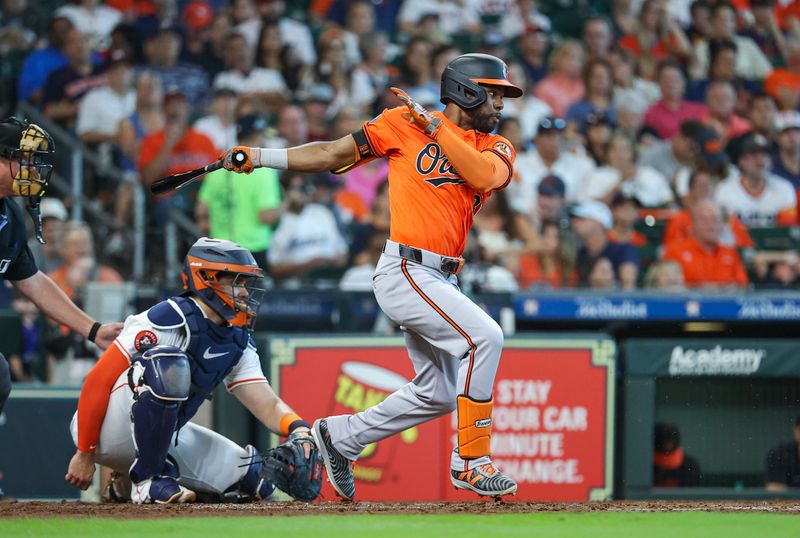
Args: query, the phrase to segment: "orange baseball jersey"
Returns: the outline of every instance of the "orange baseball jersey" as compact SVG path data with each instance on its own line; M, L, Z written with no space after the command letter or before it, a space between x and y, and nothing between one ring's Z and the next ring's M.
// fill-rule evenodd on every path
M462 179L437 143L409 122L406 106L385 110L379 116L364 124L363 131L372 157L387 157L389 164L390 240L451 257L460 256L465 247L468 234L473 222L473 217L491 193L481 194ZM461 129L439 112L433 112L435 116L442 120L445 127L457 134L478 151L496 153L508 166L508 180L498 190L505 188L512 176L515 151L511 144L502 136Z

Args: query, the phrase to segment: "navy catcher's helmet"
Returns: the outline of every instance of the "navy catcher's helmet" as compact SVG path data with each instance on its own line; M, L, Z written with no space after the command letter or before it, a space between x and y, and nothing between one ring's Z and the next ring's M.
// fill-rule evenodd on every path
M185 258L182 276L184 289L196 294L218 314L233 325L252 329L264 289L251 285L255 280L261 278L263 274L250 251L230 241L203 237L194 243ZM226 275L235 275L231 286L220 285L220 278ZM235 290L243 288L247 291L247 296L235 295Z
M446 105L450 100L463 109L471 109L479 106L487 100L487 92L480 84L504 87L506 97L515 98L519 97L523 94L523 90L510 82L508 78L508 69L504 61L494 56L481 53L471 53L459 56L450 62L445 68L441 77L441 102Z

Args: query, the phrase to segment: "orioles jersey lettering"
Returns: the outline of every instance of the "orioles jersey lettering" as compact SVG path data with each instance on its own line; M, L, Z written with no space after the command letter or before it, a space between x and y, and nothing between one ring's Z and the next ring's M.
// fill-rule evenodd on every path
M463 180L438 144L410 123L404 115L406 106L385 110L378 116L364 124L362 129L373 156L387 158L389 164L390 236L392 241L454 257L460 256L465 247L468 234L473 222L473 216L492 193L480 193ZM507 164L511 178L515 156L513 146L502 136L461 129L439 112L432 113L478 151L496 153Z

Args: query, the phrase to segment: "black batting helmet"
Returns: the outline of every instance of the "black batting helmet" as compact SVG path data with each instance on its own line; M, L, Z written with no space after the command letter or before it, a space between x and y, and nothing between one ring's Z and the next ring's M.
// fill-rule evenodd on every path
M451 101L464 109L471 109L479 106L487 100L487 92L480 84L504 87L506 97L517 98L523 94L523 90L510 82L508 78L508 68L504 61L494 56L481 53L472 53L459 56L450 62L444 69L441 79L441 101L444 105Z

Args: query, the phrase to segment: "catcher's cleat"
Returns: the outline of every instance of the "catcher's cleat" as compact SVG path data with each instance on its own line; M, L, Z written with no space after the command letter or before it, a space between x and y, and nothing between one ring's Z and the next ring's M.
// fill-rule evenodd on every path
M131 499L134 504L156 503L157 504L172 504L193 502L196 498L195 492L179 485L175 479L171 477L155 477L157 478L148 479L133 485L131 493Z
M325 419L317 419L313 425L313 431L316 438L318 447L327 472L329 482L331 483L337 493L343 500L352 501L355 495L355 485L352 470L352 462L343 456L335 449L331 440L327 427L327 423Z
M517 490L517 485L513 480L502 473L490 463L465 471L451 470L451 483L458 489L471 490L482 496L493 497L510 494L515 494Z

